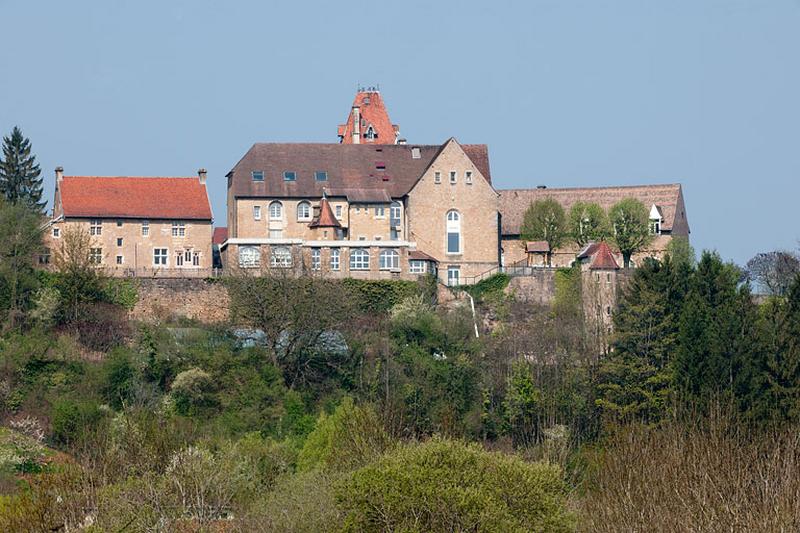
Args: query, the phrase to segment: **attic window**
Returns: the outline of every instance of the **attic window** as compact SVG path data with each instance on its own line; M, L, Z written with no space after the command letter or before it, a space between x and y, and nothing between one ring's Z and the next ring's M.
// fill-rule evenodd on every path
M377 170L385 170L386 168L386 163L384 162L378 161L380 162L376 162L375 165Z
M365 139L372 140L377 139L378 135L372 126L369 126L366 131L364 135Z
M250 174L252 174L252 180L255 181L264 181L264 175L263 171L254 171Z
M412 147L411 152L412 159L420 159L421 156L419 147Z
M296 173L293 171L284 171L283 175L284 181L296 181Z
M327 181L327 172L325 171L316 171L315 174L315 180L318 181Z

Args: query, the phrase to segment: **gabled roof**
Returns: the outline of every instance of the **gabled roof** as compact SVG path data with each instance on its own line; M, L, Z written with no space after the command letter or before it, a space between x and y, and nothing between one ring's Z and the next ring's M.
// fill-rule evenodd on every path
M212 240L212 244L219 245L223 244L227 240L228 236L228 227L216 227L213 229Z
M431 256L421 251L417 250L412 250L408 252L408 256L410 260L417 260L434 262L438 263L438 260Z
M532 203L541 199L552 198L559 202L567 211L578 201L598 203L605 211L621 200L630 197L635 198L642 202L648 210L654 205L658 206L663 216L662 230L671 231L680 205L682 206L680 184L621 186L616 187L520 189L497 190L500 195L499 205L502 218L502 235L519 235L520 228L525 212ZM682 225L686 225L685 219Z
M589 268L592 270L616 270L620 268L614 257L609 245L604 240L598 245L591 264Z
M380 144L392 144L396 142L399 126L392 124L380 93L376 90L362 90L357 93L345 124L339 126L337 132L344 144L353 144L353 135L354 119L352 107L358 107L362 123L360 127L360 142L373 145ZM364 135L370 125L378 136L373 140L366 139Z
M316 227L331 227L340 228L341 224L335 216L327 199L323 197L320 202L319 213L312 221L309 226L313 228Z
M201 184L197 177L110 177L88 176L66 176L57 184L64 217L126 218L192 220L212 220L212 214L205 184Z
M339 191L368 191L383 190L391 198L401 198L410 191L445 145L410 145L336 144L284 143L258 143L253 146L229 173L231 191L234 197L244 198L249 197L320 198L325 191L330 197ZM460 145L481 174L490 180L488 152L486 145ZM283 176L284 171L294 171L296 177L295 181L284 181ZM253 171L263 171L264 181L252 181ZM326 171L327 181L317 181L314 174L318 171Z
M526 253L550 253L550 248L549 244L545 241L527 241L526 244Z
M586 244L583 249L579 251L576 258L579 260L585 259L593 256L596 252L598 248L600 243L594 242Z

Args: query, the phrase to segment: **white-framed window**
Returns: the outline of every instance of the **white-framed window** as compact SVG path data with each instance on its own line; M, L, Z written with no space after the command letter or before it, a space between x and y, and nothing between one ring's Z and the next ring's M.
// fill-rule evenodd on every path
M118 238L117 237L116 242L117 247L122 247L123 245L123 238Z
M330 267L332 271L338 271L340 268L340 250L337 248L332 248L330 251Z
M447 271L447 281L448 285L452 286L456 286L460 284L460 266L448 266Z
M421 274L426 272L426 262L422 260L410 260L410 265L409 272L416 274Z
M288 268L292 266L292 257L290 248L283 246L276 246L271 248L270 261L270 266L273 268Z
M270 229L269 232L269 238L272 239L281 239L283 235L281 229Z
M379 266L380 270L399 270L399 255L397 251L391 249L387 249L380 252L379 259Z
M297 204L297 220L311 220L311 204L307 201L302 201Z
M459 211L451 210L446 214L446 249L448 254L458 254L462 252L461 241L461 219Z
M472 171L466 171L465 174L465 182L467 185L471 185L473 182L473 175Z
M262 182L264 181L264 175L263 171L252 171L251 176L253 181L257 181Z
M184 251L178 251L176 254L176 266L180 267L192 265L192 250L186 250Z
M315 171L315 181L327 181L327 171Z
M90 248L89 261L92 264L102 264L103 255L102 252L102 248L96 248L92 247L94 248Z
M148 220L143 220L141 223L141 235L145 237L149 236L149 231L150 229Z
M455 171L450 171L449 174L449 180L450 184L455 184L457 180L457 172Z
M365 249L361 248L357 248L350 251L350 270L369 270L369 252Z
M436 184L440 184L441 182L441 172L439 171L435 171L434 174L434 183Z
M261 206L259 205L254 205L253 208L253 216L254 220L258 221L261 220L262 215L261 212Z
M238 248L238 256L239 266L243 268L252 268L259 267L260 265L261 252L259 247L255 246L243 246Z
M172 222L172 237L185 237L186 233L186 227L185 222L179 221L175 221L177 222Z
M153 248L153 266L168 266L168 248Z
M293 171L284 171L283 174L284 181L296 181L296 173Z
M375 217L378 218L385 218L385 206L376 206L375 209Z
M321 250L318 248L312 248L311 253L311 269L317 271L321 269Z
M60 238L60 228L56 227L53 227L52 230L52 237L55 238Z
M90 221L90 235L94 236L98 236L102 234L102 220L96 219Z
M116 265L122 265L124 261L124 259L122 255L117 255L116 258Z
M341 219L342 217L342 205L336 205L335 208L335 215L337 219Z
M281 202L277 201L274 201L269 204L269 216L270 220L283 220L283 207Z
M400 225L402 214L402 206L400 202L395 201L390 204L390 225L395 227Z
M650 233L654 235L660 235L661 233L661 220L659 219L651 219L650 222Z
M192 266L200 267L200 252L193 252L192 259Z

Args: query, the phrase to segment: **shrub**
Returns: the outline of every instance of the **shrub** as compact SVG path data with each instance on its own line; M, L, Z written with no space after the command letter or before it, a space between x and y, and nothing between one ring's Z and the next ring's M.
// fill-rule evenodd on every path
M337 500L345 514L344 530L349 531L495 531L499 532L570 531L574 522L565 505L566 489L559 467L543 463L528 463L517 457L486 451L476 445L436 438L426 443L405 445L355 472L337 487Z
M84 434L88 430L101 419L103 414L98 405L88 401L81 401L62 399L54 404L51 419L54 442L65 444L70 444L81 438Z
M183 415L191 415L196 414L202 410L215 404L215 400L213 396L213 385L211 377L208 373L199 368L192 368L178 374L172 384L171 393L177 412Z

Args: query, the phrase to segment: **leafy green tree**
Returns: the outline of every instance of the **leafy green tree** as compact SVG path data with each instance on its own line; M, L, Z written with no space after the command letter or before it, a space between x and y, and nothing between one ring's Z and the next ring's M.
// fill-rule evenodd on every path
M679 266L684 265L690 268L695 266L697 261L696 256L696 252L689 242L689 238L681 236L673 236L667 246L667 254L671 257L672 263Z
M103 286L101 274L92 262L91 256L92 238L87 230L79 225L67 228L63 231L58 248L54 250L53 262L58 274L54 282L62 298L61 314L63 319L67 321L76 321L79 317L80 311L84 304L100 300L103 295Z
M609 219L611 227L611 239L623 256L625 268L629 268L632 255L641 250L652 241L653 236L650 232L649 223L649 215L646 207L639 200L632 198L625 198L610 208L609 213Z
M574 204L570 210L569 215L569 233L571 237L579 246L583 246L590 242L595 242L603 240L608 234L608 216L601 206L596 203L579 201Z
M606 417L622 421L636 420L648 423L657 422L665 413L672 388L671 358L674 351L677 338L677 322L689 272L676 269L669 259L662 262L648 258L634 273L620 295L618 310L614 314L613 350L601 361L598 374L598 396L596 403Z
M31 154L31 144L29 139L25 138L18 127L14 127L10 136L3 138L3 158L0 162L0 192L11 204L21 204L39 212L43 210L45 203L41 201L43 191L42 186L41 170L35 160L35 156Z
M14 205L0 199L0 311L6 311L6 323L12 327L19 324L34 295L38 285L34 269L35 257L42 249L40 218L23 204Z
M504 410L508 431L517 443L525 445L534 445L540 434L540 422L541 392L534 383L530 368L524 364L516 364L512 370L504 401Z
M568 235L568 227L565 213L563 207L555 200L551 198L534 201L525 212L522 225L520 229L520 236L523 241L544 241L548 243L550 250L548 254L548 265L550 265L552 252L563 244Z

